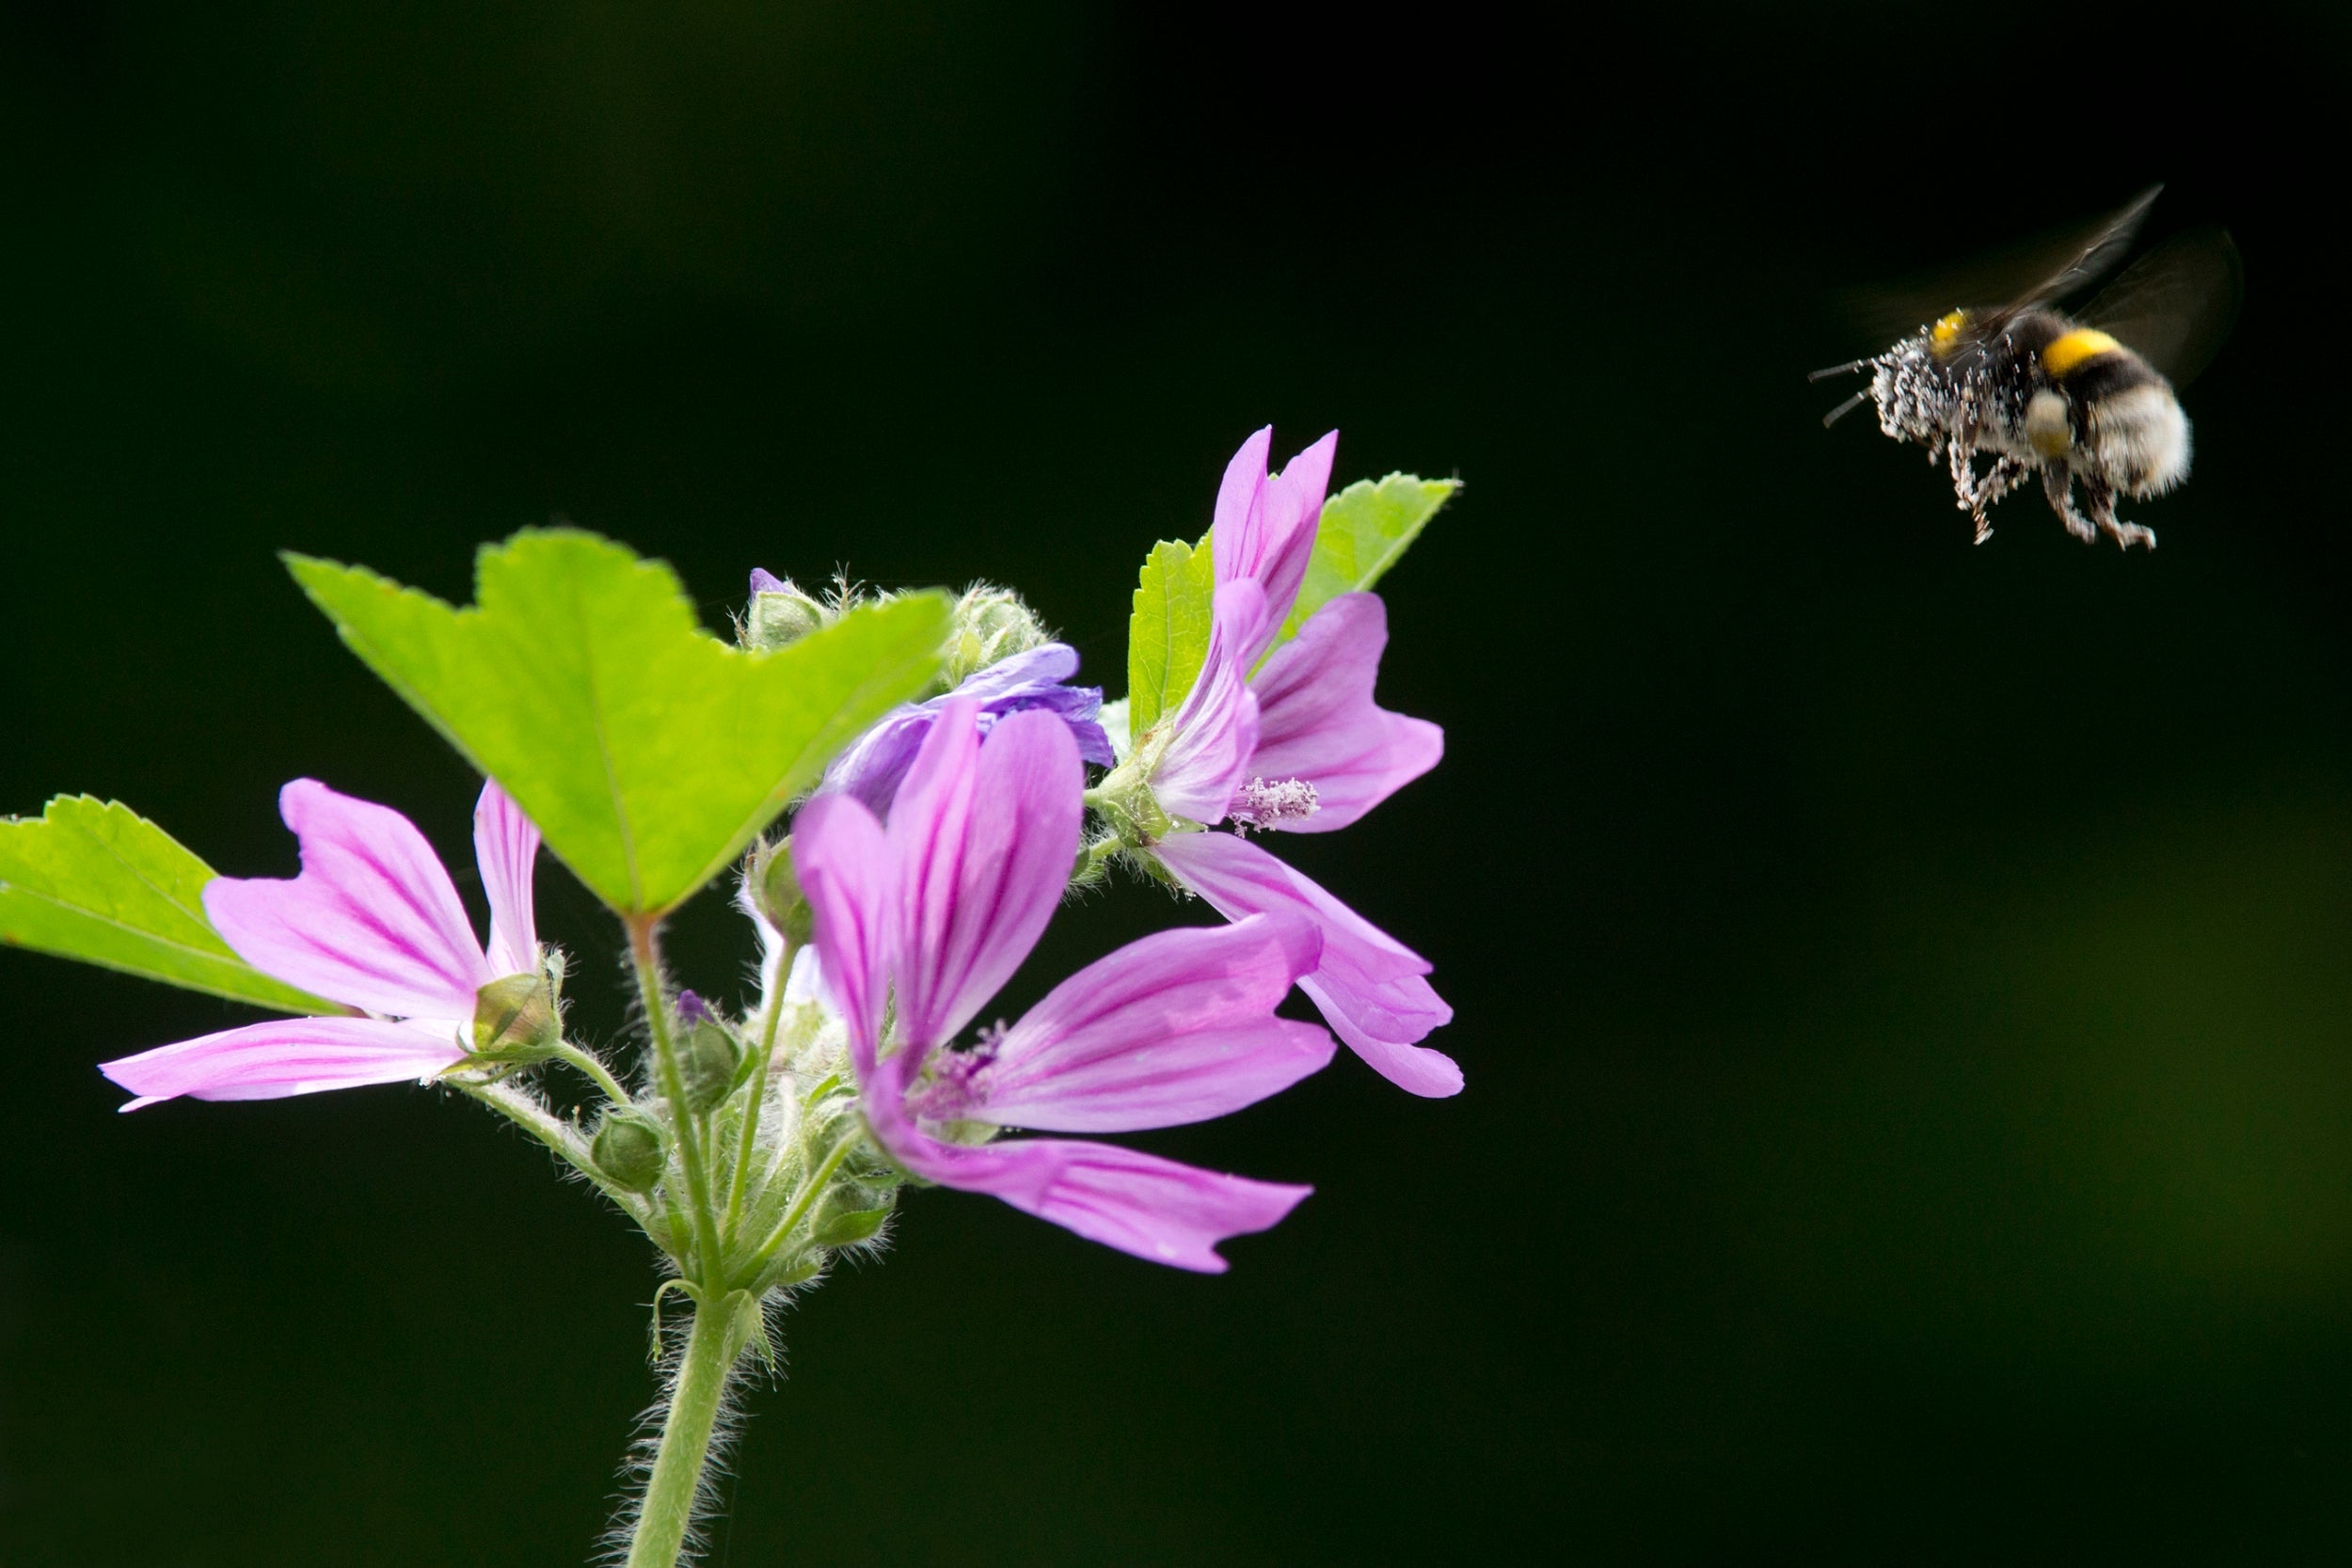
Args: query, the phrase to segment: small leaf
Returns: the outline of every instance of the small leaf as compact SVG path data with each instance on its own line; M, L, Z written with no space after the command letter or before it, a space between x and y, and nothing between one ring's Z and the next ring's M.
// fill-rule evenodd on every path
M288 567L359 657L483 771L499 782L540 828L547 845L605 902L625 916L656 916L675 907L732 862L851 737L932 679L948 622L946 599L926 592L852 612L834 626L771 652L744 652L707 635L670 567L579 530L528 530L477 557L477 606L462 610L360 568L289 554Z
M1429 521L1461 486L1458 480L1423 480L1409 474L1392 473L1378 481L1358 481L1326 501L1303 585L1277 641L1287 641L1316 609L1343 594L1370 589L1404 553Z
M283 1012L323 1014L348 1011L264 975L237 956L212 927L201 905L201 889L217 874L202 860L128 807L86 796L50 800L41 818L0 818L0 941Z
M1133 601L1128 660L1130 734L1138 736L1184 701L1206 658L1215 585L1214 555L1205 539L1200 546L1165 541L1156 545L1145 562Z

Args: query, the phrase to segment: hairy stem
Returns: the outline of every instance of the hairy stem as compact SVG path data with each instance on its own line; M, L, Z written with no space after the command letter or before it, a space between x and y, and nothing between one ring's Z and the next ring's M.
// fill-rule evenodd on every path
M856 1133L840 1140L827 1155L816 1170L805 1177L790 1208L761 1245L755 1251L738 1275L747 1281L755 1280L782 1243L795 1229L858 1139Z
M651 1206L645 1198L616 1185L595 1165L586 1143L570 1125L552 1115L531 1095L502 1082L479 1083L454 1077L442 1080L460 1092L508 1117L596 1185L627 1212L644 1223L650 1217Z
M564 1061L592 1079L612 1103L626 1106L630 1102L630 1097L602 1062L590 1053L565 1042L558 1046L555 1058Z
M723 1259L694 1117L689 1105L670 1028L655 941L655 922L643 916L628 922L632 963L637 976L654 1052L658 1084L670 1103L702 1269L687 1271L691 1278L698 1273L716 1285Z
M771 987L771 993L763 997L764 1003L757 1067L749 1079L750 1087L740 1127L723 1228L726 1241L732 1245L739 1227L763 1104L768 1089L782 1006L781 987Z
M675 1568L692 1520L713 1433L729 1373L756 1323L757 1304L747 1292L734 1292L697 1302L628 1554L627 1568Z

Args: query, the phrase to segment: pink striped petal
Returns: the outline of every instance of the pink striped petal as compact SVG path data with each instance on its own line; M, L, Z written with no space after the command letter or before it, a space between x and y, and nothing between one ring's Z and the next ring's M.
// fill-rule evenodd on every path
M1266 620L1263 594L1254 582L1243 580L1219 587L1214 602L1210 643L1200 673L1171 721L1171 739L1153 768L1149 786L1163 810L1205 826L1222 820L1236 789L1246 781L1248 765L1260 738L1257 700L1248 685L1248 649L1257 639Z
M887 832L897 853L902 887L895 939L899 1034L919 1053L959 1032L1009 978L1041 934L1062 895L1079 845L1085 771L1068 727L1057 716L1039 709L1009 715L979 738L977 705L961 698L946 704L893 804Z
M243 958L272 976L335 1001L394 1016L470 1020L478 988L496 976L476 941L450 877L423 836L405 816L389 808L339 794L315 781L301 778L280 791L281 816L299 838L303 873L294 879L215 879L203 889L204 906L217 932Z
M1224 1273L1228 1263L1214 1251L1215 1244L1232 1236L1268 1229L1313 1190L1211 1172L1136 1150L1085 1141L1042 1138L973 1148L931 1143L913 1160L894 1149L914 1173L944 1185L993 1195L1018 1209L1147 1260L1202 1273Z
M536 972L539 966L532 880L541 834L519 806L493 781L485 784L477 804L474 820L475 849L491 914L486 958L492 970L499 975Z
M1268 621L1258 640L1241 652L1245 666L1254 665L1289 612L1302 584L1312 549L1336 451L1336 430L1296 455L1281 474L1268 476L1271 427L1253 433L1230 463L1219 494L1212 534L1218 585L1245 579L1257 581L1265 595Z
M872 813L852 796L822 794L803 806L793 823L792 867L812 910L814 952L820 955L823 996L844 1015L861 1083L876 1085L879 1033L890 981L898 880L896 852ZM803 969L796 960L792 980L803 982ZM895 1093L877 1097L882 1102L896 1100Z
M181 1041L102 1065L103 1074L139 1098L121 1107L126 1111L182 1095L210 1101L272 1099L376 1084L421 1080L445 1069L464 1054L452 1037L437 1037L421 1028L372 1019L330 1017L273 1021Z
M1321 1027L1275 1018L1273 1010L1320 954L1321 939L1310 922L1288 916L1258 916L1230 927L1168 930L1131 943L1068 978L1008 1032L990 1062L973 1077L966 1117L1006 1126L1066 1132L1117 1132L1178 1125L1222 1116L1278 1092L1327 1064L1336 1048Z
M1230 919L1286 911L1312 919L1325 940L1317 968L1298 982L1343 1040L1382 1075L1410 1092L1433 1098L1459 1093L1464 1082L1458 1066L1441 1053L1414 1043L1452 1019L1452 1010L1422 977L1432 967L1311 880L1262 848L1235 835L1205 832L1171 835L1152 851L1183 882Z
M1247 437L1231 459L1223 474L1213 514L1211 535L1218 584L1257 576L1265 552L1263 505L1271 452L1272 426L1267 424Z
M1306 621L1294 640L1274 652L1250 684L1260 706L1258 749L1247 767L1251 780L1304 780L1316 791L1316 810L1303 817L1265 824L1285 831L1315 833L1351 825L1402 785L1432 768L1443 754L1443 734L1437 725L1379 708L1373 691L1388 635L1383 602L1375 594L1358 592L1330 600Z

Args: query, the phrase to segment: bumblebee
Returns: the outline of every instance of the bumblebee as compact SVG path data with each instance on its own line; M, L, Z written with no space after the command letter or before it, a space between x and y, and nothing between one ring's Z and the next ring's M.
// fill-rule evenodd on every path
M1812 379L1867 372L1870 384L1823 419L1826 426L1868 401L1886 436L1926 446L1930 461L1947 463L1959 507L1972 515L1979 545L1991 536L1988 509L2037 470L2050 507L2076 538L2094 544L2103 531L2122 547L2156 544L2153 531L2117 517L2117 499L2160 496L2186 479L2191 458L2191 429L2175 392L2217 351L2236 309L2240 273L2234 245L2218 229L2183 234L2125 271L2074 318L2057 306L2105 275L2125 254L2161 186L2151 188L2066 249L2063 262L2000 308L1953 308L1879 355L1813 372Z

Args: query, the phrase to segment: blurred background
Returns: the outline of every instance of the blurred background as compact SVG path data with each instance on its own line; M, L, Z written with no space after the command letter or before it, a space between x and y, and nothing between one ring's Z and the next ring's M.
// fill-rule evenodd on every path
M1226 455L1269 419L1283 453L1339 425L1342 477L1459 472L1469 487L1392 578L1384 700L1448 728L1445 767L1295 861L1434 959L1469 1091L1416 1102L1348 1058L1273 1103L1150 1146L1319 1191L1218 1280L1157 1271L972 1196L915 1194L884 1266L847 1270L792 1315L786 1386L755 1395L713 1562L1018 1564L1523 1561L2291 1562L2338 1559L2352 1532L2352 673L2339 218L2352 31L2336 7L2242 3L2184 35L2122 6L1661 8L1539 24L1470 3L1385 23L1355 9L1061 3L99 5L0 3L0 812L81 789L130 800L230 874L292 875L273 792L299 773L400 806L464 864L469 774L340 647L272 559L280 546L361 562L463 602L475 544L559 515L670 559L721 629L751 568L915 585L991 576L1023 587L1117 694L1133 573L1152 540L1200 533ZM119 1116L95 1061L248 1018L230 1006L28 955L0 955L9 1129L0 1147L0 1563L577 1565L608 1518L616 1458L644 1402L648 1248L537 1152L470 1109L410 1088ZM2161 535L2153 556L2076 545L2027 493L1978 549L1941 474L1854 419L1825 434L1805 370L1865 351L1836 296L2103 211L2168 180L2150 232L2228 224L2249 278L2235 339L2186 399L2199 447L2186 489L2125 510ZM621 1027L612 931L559 867L539 888L591 1035ZM1131 885L1058 926L1017 992L1187 911ZM747 948L708 895L675 937L686 980L732 995Z

